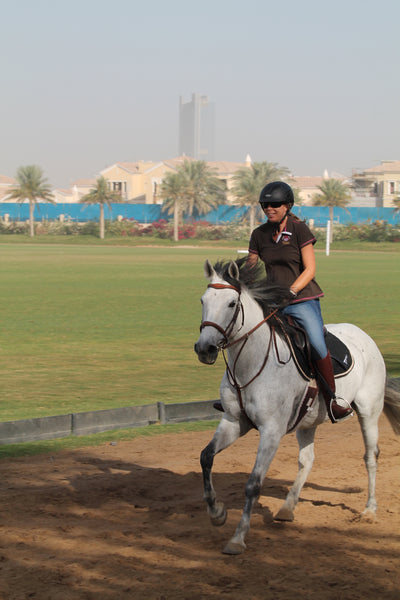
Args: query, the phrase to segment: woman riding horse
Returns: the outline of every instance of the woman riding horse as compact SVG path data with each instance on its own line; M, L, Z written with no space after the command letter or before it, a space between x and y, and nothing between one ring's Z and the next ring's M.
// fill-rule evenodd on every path
M287 285L293 298L290 304L283 310L284 314L291 315L301 325L308 335L317 378L320 383L330 418L334 422L342 421L353 414L350 404L345 400L335 396L335 382L331 358L324 339L324 329L319 300L324 294L315 279L316 268L314 246L316 239L306 224L290 213L294 200L294 195L290 186L283 182L277 181L268 184L262 189L259 201L268 221L254 230L251 236L249 246L248 266L254 266L259 258L264 262L269 282Z

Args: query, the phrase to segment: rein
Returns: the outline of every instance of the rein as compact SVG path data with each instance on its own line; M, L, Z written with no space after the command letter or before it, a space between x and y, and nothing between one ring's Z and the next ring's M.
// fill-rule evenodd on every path
M222 349L223 356L229 381L236 390L238 395L241 412L245 414L242 396L242 391L252 383L262 372L268 360L272 346L274 346L279 362L282 363L279 357L277 345L275 328L271 325L270 328L271 333L265 357L259 370L245 385L239 385L235 373L237 364L241 354L249 338L258 328L269 320L276 313L278 309L275 309L265 318L260 322L251 330L236 340L224 346ZM230 368L224 351L242 341L243 342L234 361L233 368Z
M271 334L266 354L260 369L245 385L239 385L235 373L238 360L250 336L260 327L270 319L277 313L278 309L274 309L271 313L249 331L237 339L229 343L228 339L233 329L240 311L242 312L242 324L238 331L243 327L244 321L244 310L240 298L241 293L240 289L232 285L215 283L207 285L209 288L220 289L232 289L239 293L239 301L237 304L235 312L230 322L225 330L218 324L210 321L203 321L200 326L200 331L207 326L211 326L218 330L224 337L224 341L220 345L226 367L229 382L236 390L238 395L241 412L248 418L244 409L242 396L241 392L253 382L262 372L268 360L272 345L274 346L280 365L285 363L280 359L276 340L276 334L274 326L270 324ZM226 357L225 350L239 343L243 342L234 361L233 368L230 368Z

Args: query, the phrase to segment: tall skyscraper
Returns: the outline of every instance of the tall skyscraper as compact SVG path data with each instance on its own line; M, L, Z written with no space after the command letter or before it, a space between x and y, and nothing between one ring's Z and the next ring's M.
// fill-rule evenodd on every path
M190 102L184 102L182 97L180 97L179 106L179 154L188 156L197 160L211 161L215 160L215 104L210 102L207 96L197 94L193 93Z

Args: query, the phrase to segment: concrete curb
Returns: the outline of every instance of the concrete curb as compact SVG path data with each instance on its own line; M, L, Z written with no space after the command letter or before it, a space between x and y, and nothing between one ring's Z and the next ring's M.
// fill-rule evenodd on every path
M71 434L72 422L72 415L63 415L59 416L54 416L6 422L0 423L0 444L6 444L54 439L55 438L66 437Z
M170 404L159 403L139 406L71 414L5 422L0 422L0 445L55 439L74 435L78 436L125 428L133 428L145 426L157 423L166 424L219 419L222 414L213 408L213 400L206 401Z
M157 404L152 404L143 406L104 410L91 412L78 413L72 414L72 423L71 434L78 436L102 432L107 430L139 427L157 423L159 420L159 413Z
M203 401L187 403L183 403L169 404L159 403L159 419L161 424L167 424L181 422L187 422L203 420L213 420L221 417L221 413L213 408L214 399L209 401Z

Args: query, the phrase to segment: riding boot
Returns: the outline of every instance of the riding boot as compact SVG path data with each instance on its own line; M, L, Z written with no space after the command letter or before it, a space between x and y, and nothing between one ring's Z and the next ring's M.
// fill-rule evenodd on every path
M337 398L335 394L335 388L336 390L332 361L329 351L325 358L319 360L314 362L318 382L320 383L320 387L325 400L329 417L332 422L333 423L341 421L353 415L353 411L350 405L345 400L341 399L347 406L342 406L337 402Z

